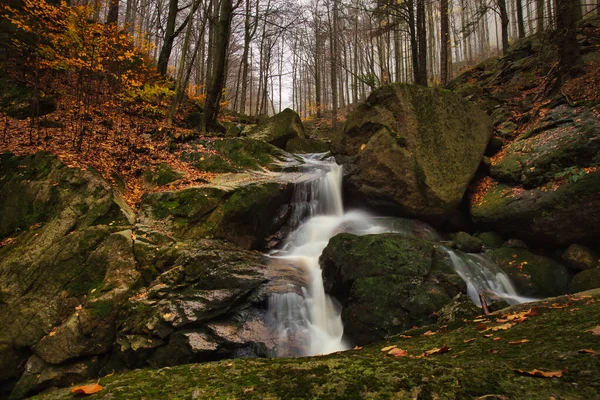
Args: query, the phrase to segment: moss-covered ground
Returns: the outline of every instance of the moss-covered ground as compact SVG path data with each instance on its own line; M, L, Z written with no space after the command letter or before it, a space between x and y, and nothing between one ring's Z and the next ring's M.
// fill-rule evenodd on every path
M550 399L600 399L600 356L594 353L600 351L600 336L591 331L600 324L600 289L575 296L565 296L511 309L512 315L534 308L527 318L507 329L494 330L488 328L507 325L506 311L444 327L436 326L414 329L396 337L358 349L322 356L292 359L241 359L186 365L158 370L140 370L109 376L100 380L103 390L89 398L94 399L349 399L471 399L486 398L519 400ZM550 378L523 375L515 370L562 371L562 376ZM68 388L39 395L37 399L72 399ZM382 352L382 348L393 344L409 353L403 357L394 357ZM421 356L424 352L445 345L451 349L446 353ZM525 339L529 342L511 344ZM428 330L435 334L424 334Z

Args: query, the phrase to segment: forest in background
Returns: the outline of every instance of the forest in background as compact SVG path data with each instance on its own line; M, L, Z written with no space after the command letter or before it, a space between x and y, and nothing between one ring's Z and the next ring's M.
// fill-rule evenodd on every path
M275 114L288 104L305 118L322 116L323 112L334 112L365 99L371 90L391 82L444 85L458 73L489 57L502 54L515 39L538 33L551 46L569 24L597 11L599 5L588 0L332 0L310 0L299 2L263 0L73 0L69 2L13 0L4 9L19 28L41 37L38 42L17 45L31 66L29 76L22 77L31 83L44 67L66 70L81 67L93 75L104 62L90 59L110 42L126 41L130 50L156 64L156 72L173 80L172 91L171 109L166 116L171 123L185 93L209 108L204 125L214 128L214 112L220 104L245 115ZM59 65L56 56L74 52L64 47L74 44L60 36L60 30L70 29L70 37L78 42L78 52L85 52L78 65ZM133 57L131 53L116 55L114 68L123 67L122 61ZM9 59L13 40L6 36L3 48ZM53 40L61 42L50 52L51 44L38 52L34 46L47 44ZM114 71L124 82L133 75L122 76L122 71ZM105 44L99 43L99 36L106 36ZM102 59L110 58L110 54L101 54ZM92 26L91 21L104 27Z
M305 120L326 128L339 126L353 105L365 100L370 91L393 81L442 86L462 71L507 50L510 42L532 34L555 61L537 73L540 92L556 91L564 77L579 75L582 69L574 25L582 18L597 14L599 6L575 0L531 2L519 0L404 1L318 0L296 3L273 0L74 0L10 0L1 6L0 33L0 106L3 118L0 134L4 149L19 154L45 150L59 155L69 166L94 166L109 179L115 169L125 181L134 204L142 193L140 173L148 165L164 162L189 173L188 185L206 178L209 172L190 169L177 154L178 145L198 136L200 130L206 135L224 135L226 123L257 124L289 104Z

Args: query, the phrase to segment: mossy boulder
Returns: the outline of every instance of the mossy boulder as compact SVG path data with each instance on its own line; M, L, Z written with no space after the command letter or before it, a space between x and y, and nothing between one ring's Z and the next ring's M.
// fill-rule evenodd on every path
M38 390L43 383L23 369L34 353L44 364L62 364L106 352L114 339L114 323L117 307L137 278L131 245L131 227L134 218L131 210L101 176L92 170L81 170L67 167L54 156L44 153L32 156L15 157L5 153L0 159L0 239L8 238L5 245L0 247L0 317L11 323L0 326L0 386L9 391L19 379L19 393Z
M484 247L490 249L498 248L502 246L504 240L501 235L494 232L482 232L475 235L475 237L479 238L482 242Z
M589 248L578 244L571 244L562 255L562 258L568 266L576 270L586 270L600 267L600 256Z
M537 187L557 178L564 178L572 180L578 179L578 171L575 167L585 168L598 161L597 156L600 151L600 126L592 108L575 109L565 105L560 105L549 112L528 131L504 148L504 155L491 169L491 176L500 182L512 184L522 184L526 187Z
M455 295L467 289L464 283L455 273L444 252L437 250L431 242L398 234L390 234L359 236L343 233L332 238L322 254L320 259L326 291L335 297L343 306L342 316L345 332L354 342L361 344L383 338L406 329L418 323L433 322L433 314L452 300Z
M268 119L266 123L260 124L253 128L247 135L251 138L264 141L282 149L287 149L288 141L299 138L304 139L305 137L304 128L298 114L292 110L288 108Z
M516 235L537 242L565 244L585 239L596 241L600 239L598 228L600 222L600 171L590 171L575 181L550 182L542 187L529 189L494 182L484 191L483 195L471 204L471 215L476 224L487 229L492 229L507 236Z
M241 172L248 170L260 170L270 167L284 157L284 153L274 146L263 141L246 138L224 138L226 139L207 140L194 142L189 145L191 149L182 153L181 159L192 164L196 168L202 171L221 173L232 172L230 173Z
M151 169L146 170L143 175L143 180L146 187L152 188L167 185L181 179L185 176L185 173L178 171L171 166L163 163L156 166Z
M559 295L568 293L569 289L569 275L566 269L553 259L535 254L526 249L508 248L499 248L491 251L489 254L491 258L511 279L519 295L529 297L536 297L541 298Z
M407 215L438 221L444 219L459 205L467 187L476 172L492 134L491 119L475 105L464 100L454 93L438 88L428 88L404 84L393 84L373 91L365 103L361 104L348 118L342 132L332 141L332 151L337 161L345 166L347 187L351 193L362 198L370 205L397 209Z
M452 235L451 239L454 243L456 248L464 252L471 253L476 253L481 252L483 246L483 242L480 238L472 236L465 232L459 232Z
M600 388L597 377L600 373L598 357L591 353L581 353L580 349L594 349L599 340L589 331L597 325L597 317L600 312L599 291L587 292L585 298L561 297L550 301L516 306L474 322L470 319L443 328L432 326L404 332L405 337L392 337L386 342L378 342L363 348L316 357L223 360L218 362L182 365L158 370L143 369L111 375L99 380L104 390L95 396L124 399L157 398L187 399L191 398L298 399L324 398L329 399L454 399L465 400L480 399L545 400L552 398L579 400L600 398ZM495 332L478 330L478 326L499 326L495 319L527 311L532 306L537 314L507 330ZM73 397L68 387L36 396L40 400L69 400ZM517 371L534 371L562 371L561 377L547 378L526 375ZM407 351L407 357L394 357L380 350L389 346L396 346ZM445 346L450 350L446 353L423 356L424 352ZM530 342L515 345L510 343L525 338ZM568 308L553 308L551 304L564 305ZM435 335L421 335L430 329Z
M573 277L570 288L571 293L576 293L592 289L600 288L600 268L595 268L580 272Z
M166 228L177 238L186 239L197 239L216 238L228 240L245 248L260 248L265 238L282 227L274 223L279 208L290 200L292 193L292 186L281 182L258 182L230 187L207 186L203 187L193 187L177 191L155 192L144 195L140 207L141 220L149 225Z

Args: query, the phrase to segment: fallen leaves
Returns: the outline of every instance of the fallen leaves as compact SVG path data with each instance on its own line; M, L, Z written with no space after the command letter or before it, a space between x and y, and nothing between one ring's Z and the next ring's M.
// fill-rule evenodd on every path
M593 334L591 335L600 336L600 325L593 328L585 332L590 332Z
M381 349L382 352L387 352L398 346L394 345L390 345L392 346L388 346Z
M471 338L469 339L463 340L463 343L467 343L472 342L478 340L475 338Z
M588 354L599 355L597 354L599 353L592 349L580 349L578 352L578 353L583 354Z
M92 384L80 386L72 387L71 389L71 393L75 394L90 395L98 392L102 390L103 388L102 386L96 383L97 384Z
M430 330L429 330L425 332L420 336L431 336L436 334L438 333Z
M355 346L353 349L353 350L358 351L358 350L362 350L364 348L361 346Z
M443 354L448 352L452 349L445 345L441 346L443 347L438 348L434 348L423 353L424 356L428 356L436 354Z
M530 341L529 339L522 339L520 340L507 342L511 345L515 345L522 344L526 343Z
M487 329L495 332L501 330L507 330L511 328L516 324L512 323L507 323L500 325L491 327Z
M404 357L408 355L408 352L409 351L398 348L393 348L386 354L396 357Z
M544 371L536 369L529 371L513 368L507 366L508 368L517 373L523 375L536 377L553 378L560 378L563 374L567 372L567 368L559 371Z

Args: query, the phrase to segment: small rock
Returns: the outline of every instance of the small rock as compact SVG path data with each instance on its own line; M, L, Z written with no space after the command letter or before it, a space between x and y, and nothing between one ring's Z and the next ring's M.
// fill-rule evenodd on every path
M528 249L528 247L522 240L514 238L512 238L503 243L501 247L510 248Z
M483 242L481 239L472 236L465 232L459 232L454 234L452 238L456 245L456 248L459 250L470 253L476 253L481 252L483 246Z
M474 235L483 242L484 247L492 249L501 247L503 243L503 238L498 234L494 232L484 232Z

